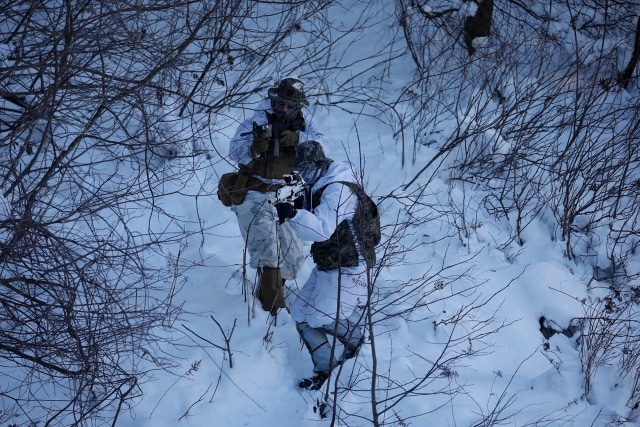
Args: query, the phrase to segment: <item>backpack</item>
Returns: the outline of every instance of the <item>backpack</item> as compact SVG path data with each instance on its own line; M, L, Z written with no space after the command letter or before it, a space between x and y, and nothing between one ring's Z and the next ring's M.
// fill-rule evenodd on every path
M375 247L381 242L381 233L380 218L376 203L368 196L362 186L354 183L343 181L337 181L353 190L359 200L352 220L343 220L328 240L321 242L312 243L311 252L314 261L320 271L332 270L342 267L354 267L358 265L359 258L358 245L370 269L376 261ZM313 193L313 199L318 202L326 186Z

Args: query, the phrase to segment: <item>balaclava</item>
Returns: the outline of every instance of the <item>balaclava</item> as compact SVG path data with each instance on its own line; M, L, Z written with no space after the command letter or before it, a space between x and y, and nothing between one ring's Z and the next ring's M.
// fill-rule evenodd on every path
M326 172L333 160L326 157L321 144L315 141L307 141L297 145L296 150L296 156L297 160L295 165L300 175L305 181L310 186L314 185Z

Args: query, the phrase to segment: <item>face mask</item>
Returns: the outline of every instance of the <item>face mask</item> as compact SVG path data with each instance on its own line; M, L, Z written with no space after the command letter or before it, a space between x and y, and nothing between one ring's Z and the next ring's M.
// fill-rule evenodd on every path
M312 186L325 174L330 164L325 164L321 166L317 166L312 162L308 162L308 164L303 165L298 168L298 172L307 185Z

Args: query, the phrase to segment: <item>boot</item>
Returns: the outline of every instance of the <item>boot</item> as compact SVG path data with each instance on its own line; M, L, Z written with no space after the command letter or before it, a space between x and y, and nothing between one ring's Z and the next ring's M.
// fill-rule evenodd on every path
M364 336L363 334L359 341L355 344L351 344L347 343L344 346L344 350L342 355L339 361L343 361L356 357L361 347L364 342Z
M319 390L325 382L329 376L327 373L319 372L314 374L312 377L306 378L301 379L298 383L298 387L302 389L313 390Z
M284 292L283 288L284 282L281 276L279 268L267 267L258 268L259 282L257 292L257 296L261 303L263 310L270 312L273 316L277 315L278 309L285 307Z

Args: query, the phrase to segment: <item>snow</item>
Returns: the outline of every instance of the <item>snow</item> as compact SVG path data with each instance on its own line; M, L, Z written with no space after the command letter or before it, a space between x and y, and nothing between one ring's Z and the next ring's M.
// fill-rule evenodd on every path
M204 232L191 235L180 258L193 264L174 302L183 305L183 313L165 333L172 335L176 344L161 347L177 363L168 371L154 368L153 360L145 359L141 368L150 370L150 377L140 378L139 393L132 408L119 416L118 427L188 427L219 426L302 427L340 425L356 427L372 425L371 393L372 371L376 372L379 425L408 426L632 426L639 425L627 405L634 378L620 378L614 366L602 365L593 376L589 395L585 394L585 369L581 361L580 331L571 336L561 333L586 315L588 298L606 295L606 284L593 281L591 266L564 257L565 243L558 239L556 226L542 214L526 225L519 242L504 242L513 233L511 221L489 215L482 209L483 199L475 186L446 171L419 178L405 191L400 188L415 176L447 137L460 124L450 118L433 125L433 147L418 146L415 164L407 165L407 154L393 131L374 115L325 106L326 98L309 107L331 143L330 158L363 163L367 189L379 203L386 235L379 253L392 246L412 249L389 255L375 282L373 337L369 333L359 356L344 363L327 384L337 406L336 421L320 418L316 405L326 391L300 391L296 381L312 373L312 363L288 313L281 311L276 322L246 293L256 275L249 267L245 284L242 278L244 244L233 213L215 198L217 177L232 169L224 159L235 126L228 125L209 150L210 141L195 141L196 148L208 155L167 159L174 168L194 169L190 183L156 202L165 212ZM494 129L485 129L474 143L475 155L509 153L510 143ZM423 205L411 219L394 199L382 196L407 194L424 191ZM287 302L291 303L313 267L310 257L294 282L289 280ZM186 131L171 111L159 112L178 141ZM367 34L359 34L363 55L384 45L380 32L371 32L372 42L367 44ZM506 97L527 89L520 78L502 81L502 92ZM550 23L550 32L562 38L569 32L569 17ZM399 65L392 70L398 89L409 79L410 68ZM401 236L392 235L394 223L416 218L420 219ZM219 121L238 122L248 113L238 109ZM367 70L367 62L355 62L349 73L356 75ZM468 210L461 225L461 216L446 211L463 204ZM557 332L547 339L540 330L541 323ZM138 217L142 230L158 218ZM7 217L7 203L1 198L1 217ZM351 15L345 10L339 17L347 23ZM7 45L0 45L0 57L9 52ZM458 156L468 156L471 151L462 149ZM179 154L188 149L178 143ZM158 221L153 227L171 226ZM538 89L533 79L530 90Z
M378 303L394 294L397 302L379 313L374 335L379 386L378 397L400 402L381 415L386 425L473 425L485 417L513 426L536 425L570 426L607 425L628 412L625 406L629 384L611 382L614 375L608 367L599 370L594 392L586 400L577 334L570 338L558 332L547 341L539 330L542 315L559 332L585 313L581 301L590 294L580 266L562 257L562 243L552 238L552 230L542 221L534 221L524 230L522 247L498 248L496 236L509 236L508 225L483 214L466 239L458 238L446 223L436 220L404 238L410 247L413 241L422 241L402 262L384 267L376 284ZM314 408L322 393L297 390L297 379L311 374L312 363L287 312L281 312L276 325L243 294L239 270L244 247L233 213L216 201L211 181L204 175L200 180L210 186L199 189L198 207L207 222L222 224L200 242L192 241L185 256L206 261L204 266L192 269L181 292L185 313L177 326L182 345L169 350L183 362L172 374L157 370L152 380L141 385L144 394L133 410L131 419L121 415L118 426L260 426L296 427L330 425L331 419L321 420ZM373 365L371 344L368 339L358 358L347 362L334 380L339 384L338 410L345 426L370 426L370 371ZM385 194L398 186L385 165L399 165L401 155L386 131L372 120L358 125L369 130L359 138L373 143L362 145L368 183L376 197ZM338 144L354 143L349 117L333 113L316 117L331 130L333 158L348 157ZM415 302L416 278L433 274L447 283L440 289L424 287L425 301ZM177 208L188 219L196 218L194 198L183 195L165 204ZM451 190L447 178L430 182L428 191L436 197ZM382 202L382 224L395 222L397 211L392 204ZM286 283L293 293L301 287L312 266L310 258L296 281ZM457 313L469 314L456 330L452 325ZM228 339L232 357L210 343L223 347ZM413 386L412 395L401 401L398 396ZM451 337L455 351L449 352L444 348ZM412 311L399 317L401 310L413 307ZM637 425L629 420L616 425ZM253 270L249 270L249 280L255 279ZM436 273L442 265L448 269Z

